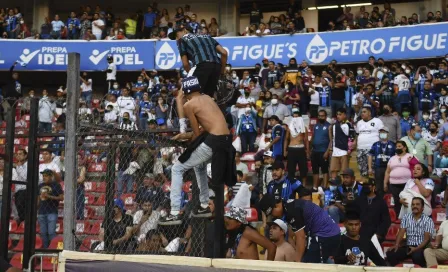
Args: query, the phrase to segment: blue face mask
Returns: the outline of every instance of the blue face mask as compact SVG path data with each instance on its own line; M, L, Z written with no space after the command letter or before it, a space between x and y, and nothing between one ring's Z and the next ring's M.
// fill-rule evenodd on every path
M439 69L439 73L443 74L445 71L444 69Z
M422 136L421 133L417 132L416 134L415 132L414 138L417 140L421 139Z
M329 187L330 191L335 191L337 188L337 186L331 185ZM448 159L447 158L447 160L448 160Z

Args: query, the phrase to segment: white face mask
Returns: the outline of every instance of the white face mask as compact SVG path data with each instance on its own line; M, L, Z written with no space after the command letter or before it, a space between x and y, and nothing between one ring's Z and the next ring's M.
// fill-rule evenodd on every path
M357 70L357 74L360 75L362 75L363 71L361 70Z
M278 104L278 99L273 99L272 98L271 103L274 105Z
M226 71L230 71L230 67L226 67Z
M251 108L250 107L246 107L245 109L245 113L248 114L251 112Z
M447 110L445 109L444 109L439 110L443 113Z
M384 140L387 139L387 133L380 133L379 135L380 139Z
M271 138L271 134L267 133L269 134L265 134L265 138L271 139L269 138Z
M329 187L330 191L335 191L337 188L337 186L331 185Z
M409 69L407 69L405 70L406 74L410 74L411 72L411 70Z
M191 21L187 19L186 22L189 23Z
M237 74L236 73L232 73L232 77L235 78L237 77Z
M404 64L400 66L404 69L406 69L406 65L405 66Z
M341 70L341 73L344 75L346 75L346 70Z
M142 83L143 82L139 80L138 83Z
M289 90L289 85L286 84L285 86L285 90Z
M387 68L383 68L383 72L386 73L388 72L388 69Z
M424 120L427 120L429 117L429 115L424 115L422 116Z
M34 94L31 94L28 96L33 97L34 97Z
M207 26L205 24L201 24L201 28L202 26L203 28Z
M118 85L113 85L114 90L115 89L118 89Z

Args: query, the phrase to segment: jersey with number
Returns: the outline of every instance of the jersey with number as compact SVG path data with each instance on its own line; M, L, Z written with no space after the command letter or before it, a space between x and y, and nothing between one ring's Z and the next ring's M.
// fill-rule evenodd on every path
M398 86L398 91L409 91L411 84L409 79L406 75L400 74L401 75L397 75L394 80L394 84Z

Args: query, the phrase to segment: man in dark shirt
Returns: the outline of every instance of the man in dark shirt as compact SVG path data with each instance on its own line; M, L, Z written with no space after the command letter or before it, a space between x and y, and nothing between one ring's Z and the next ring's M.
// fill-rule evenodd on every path
M104 240L105 231L106 227L112 241L112 250L119 251L124 251L128 248L129 244L129 240L131 239L132 235L133 224L133 220L132 216L126 214L124 208L124 202L120 199L115 199L114 201L113 216L112 220L109 220L109 224L106 226L104 225L106 220L102 222L100 232L100 239Z
M59 202L63 201L64 197L63 192L61 185L54 180L53 175L53 171L49 169L45 169L45 170L41 172L43 180L43 183L39 184L38 189L38 216L37 216L40 228L40 233L43 243L43 248L48 248L52 239L56 236L56 225L58 217L58 210Z
M336 190L334 194L335 200L335 204L329 207L328 212L335 222L338 223L342 220L343 222L345 218L345 209L346 205L351 203L357 199L361 195L362 189L362 185L358 182L355 181L355 176L353 170L348 168L343 171L342 175L343 179L343 184L339 186Z
M366 238L370 239L374 235L376 235L380 243L384 241L391 223L389 211L387 204L382 196L376 194L376 183L374 179L369 178L368 181L363 183L363 192L362 196L357 199L355 203L359 209L361 224L361 235Z
M272 214L273 217L280 218L286 215L286 222L290 225L295 237L295 249L296 251L295 262L322 263L327 263L327 259L331 256L335 256L338 247L340 242L340 230L338 226L328 215L323 209L310 201L302 199L291 199L284 205L277 204L274 195L265 194L259 204L260 209L268 216ZM305 251L306 243L306 236L308 236L308 243L307 248Z
M4 120L4 118L3 114L9 110L11 106L15 103L17 99L21 98L23 96L21 83L19 81L19 74L16 72L14 72L14 68L18 63L17 61L11 66L10 70L10 74L11 78L8 82L3 88L2 94L3 96L3 100L1 101L1 105L3 108L3 112L0 117L2 118L0 120Z
M217 88L219 76L225 74L228 53L215 39L208 35L196 35L191 33L192 31L191 27L187 26L176 30L169 34L169 39L177 41L180 56L181 56L183 67L188 74L188 77L193 76L198 78L201 88L201 92L206 94L213 98ZM190 60L193 64L193 69L190 65Z
M253 2L252 5L252 9L250 12L250 25L254 24L258 26L263 18L263 16L262 12L257 6L256 2Z
M345 227L347 231L345 235L342 236L341 241L337 255L333 257L336 264L363 266L367 266L367 260L370 258L376 266L386 266L386 262L382 257L371 241L369 236L360 235L361 221L358 213L354 211L347 211L347 219L345 223Z
M440 94L441 88L448 85L448 75L447 64L443 62L440 62L439 65L439 70L438 72L433 74L433 83L436 94Z
M155 187L154 184L154 175L149 173L144 177L143 184L140 188L138 188L135 201L140 205L142 205L144 201L150 201L156 210L165 199L165 195L163 191L160 187Z
M275 62L271 61L269 63L268 69L264 69L262 72L262 76L263 86L265 90L268 90L274 87L274 85L275 81L279 81L281 80L281 76L279 71L275 68Z

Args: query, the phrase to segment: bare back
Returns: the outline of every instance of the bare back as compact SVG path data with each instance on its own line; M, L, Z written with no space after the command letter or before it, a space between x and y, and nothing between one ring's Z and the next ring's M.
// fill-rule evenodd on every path
M211 134L219 136L220 135L229 135L230 133L226 121L222 112L216 103L207 95L198 95L192 97L189 101L184 104L185 111L187 112L191 111L195 116L198 122L203 128L206 131Z
M277 245L277 249L275 257L275 261L279 261L294 262L295 253L295 249L292 246L292 245L285 241L280 245Z
M238 259L242 259L259 260L259 256L257 244L253 242L246 238L245 238L244 234L243 234L237 248L236 253L236 258ZM246 228L245 232L248 231L256 231L249 228Z

